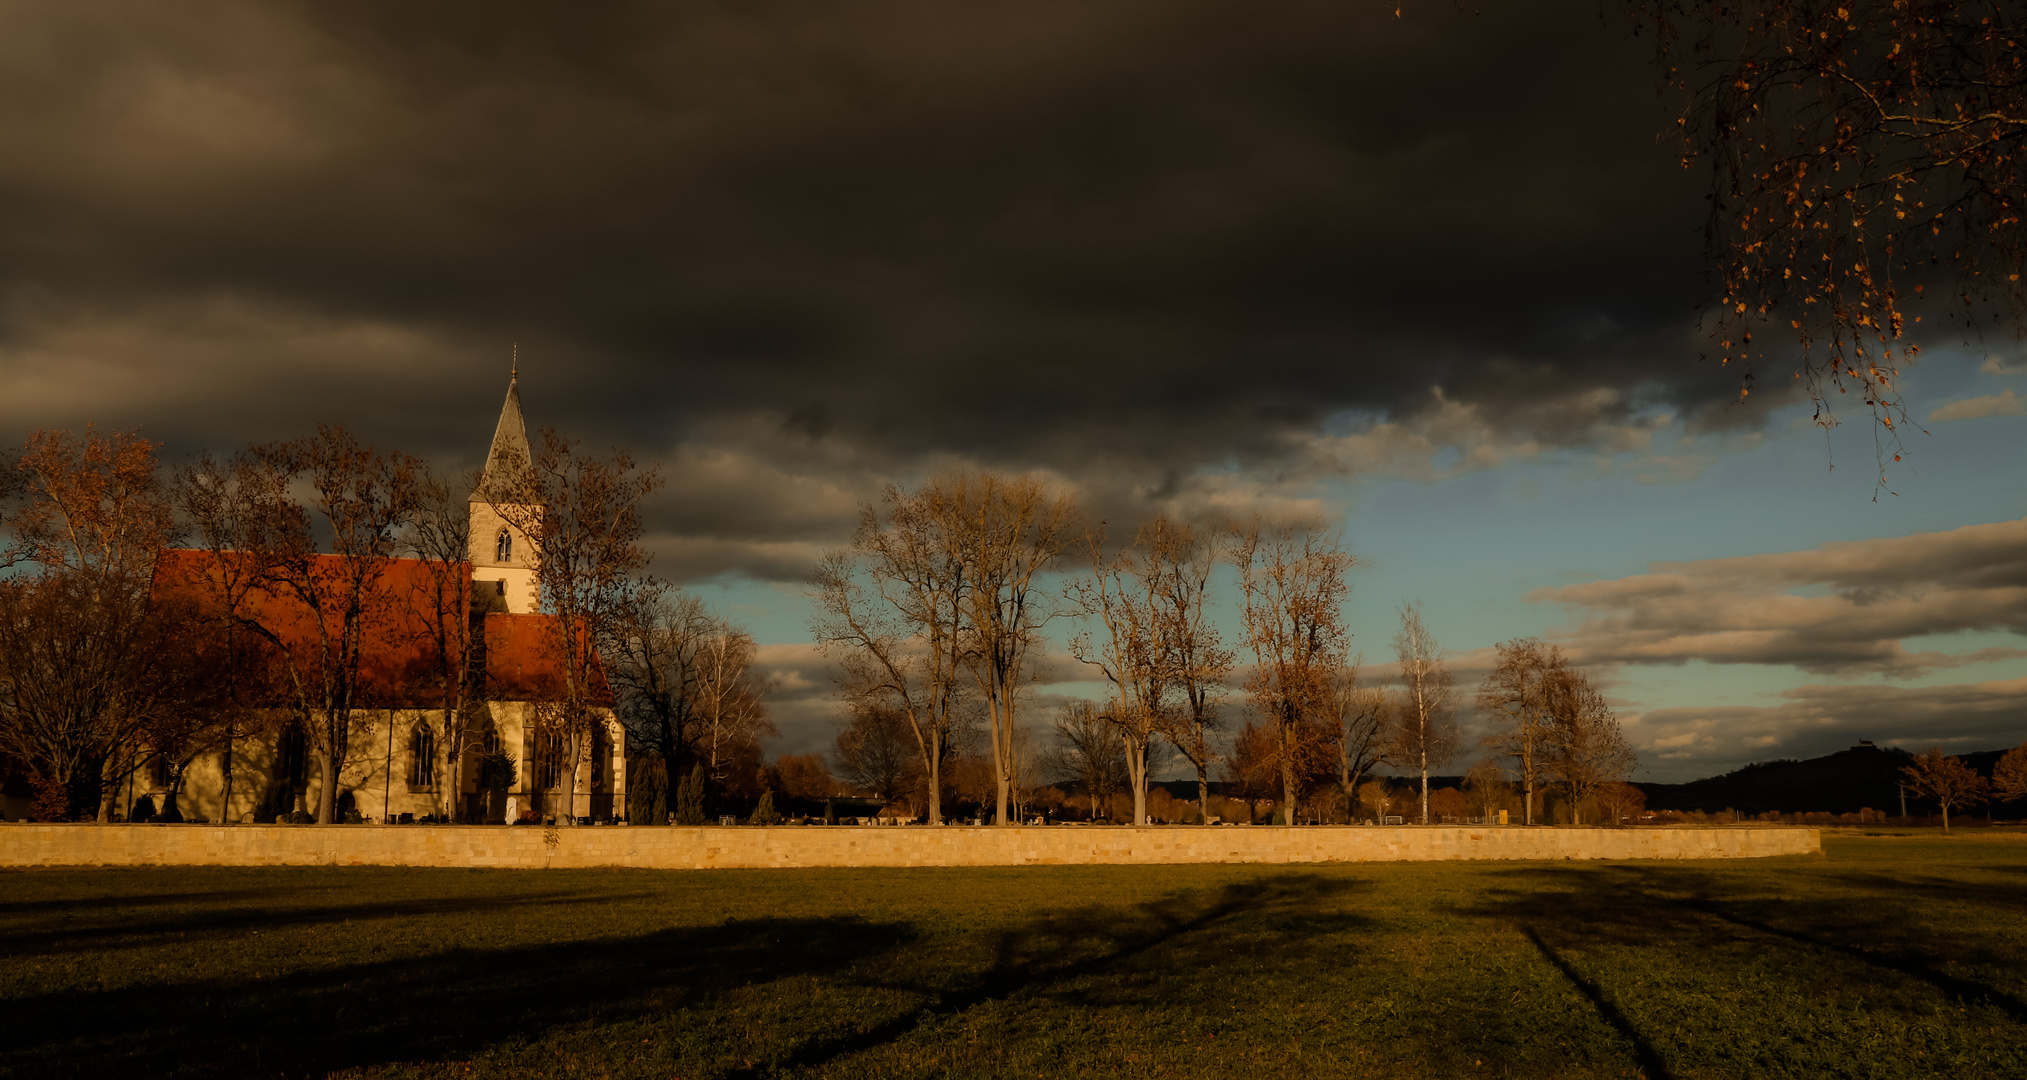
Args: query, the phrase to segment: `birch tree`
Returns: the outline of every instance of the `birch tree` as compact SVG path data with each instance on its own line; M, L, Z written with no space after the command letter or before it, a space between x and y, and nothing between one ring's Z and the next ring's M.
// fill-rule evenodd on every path
M1419 602L1405 603L1400 610L1400 629L1394 638L1401 692L1396 718L1395 746L1400 764L1413 764L1420 772L1420 816L1422 825L1430 825L1428 777L1432 766L1440 767L1455 755L1458 739L1450 702L1452 680L1442 657L1442 650L1427 627Z

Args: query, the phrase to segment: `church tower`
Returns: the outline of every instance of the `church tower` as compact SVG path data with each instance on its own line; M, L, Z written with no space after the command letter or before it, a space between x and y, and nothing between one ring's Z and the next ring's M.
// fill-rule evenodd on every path
M486 602L492 589L510 613L532 613L539 610L539 536L531 538L527 530L539 524L541 507L520 502L532 473L532 459L522 412L516 371L512 375L481 480L470 501L470 559L475 599Z

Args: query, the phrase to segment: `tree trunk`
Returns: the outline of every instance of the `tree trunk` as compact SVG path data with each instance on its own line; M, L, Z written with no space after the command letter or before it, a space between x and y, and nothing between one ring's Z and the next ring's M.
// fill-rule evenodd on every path
M1283 814L1284 824L1291 826L1296 825L1297 783L1295 775L1294 756L1295 727L1292 719L1284 718L1282 726L1281 753L1284 806Z
M337 780L337 764L335 723L326 723L325 749L320 768L321 788L318 801L317 822L324 825L334 824Z
M1131 824L1138 826L1146 823L1147 761L1147 746L1145 741L1138 741L1130 735L1122 735L1132 792L1133 807Z
M1209 825L1208 802L1208 786L1207 771L1202 764L1197 763L1197 773L1199 792L1199 803L1200 811L1198 824Z
M581 732L573 731L565 741L569 764L562 777L561 805L555 815L557 827L575 827L575 790L580 762L584 746Z
M1013 823L1009 819L1009 808L1011 785L1011 734L1008 722L1009 718L996 716L993 725L993 760L995 771L995 825L1007 826Z
M927 823L933 826L943 824L940 795L940 761L942 754L942 741L933 734L922 746L924 756L926 796Z

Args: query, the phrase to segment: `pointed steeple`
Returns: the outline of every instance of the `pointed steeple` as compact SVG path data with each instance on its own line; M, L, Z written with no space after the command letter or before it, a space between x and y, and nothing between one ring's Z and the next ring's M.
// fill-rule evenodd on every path
M486 493L493 493L495 498L511 489L515 480L532 466L532 455L527 437L518 388L517 366L511 376L505 400L492 442L484 472L474 498L483 498Z

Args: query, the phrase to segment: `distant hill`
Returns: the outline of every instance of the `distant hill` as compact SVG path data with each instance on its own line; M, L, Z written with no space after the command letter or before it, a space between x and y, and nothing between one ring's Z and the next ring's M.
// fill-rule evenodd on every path
M1756 763L1727 774L1680 784L1634 783L1647 795L1647 809L1719 811L1731 808L1746 814L1827 812L1843 814L1867 808L1893 814L1900 813L1900 772L1913 756L1907 751L1865 743L1819 758ZM1988 778L2004 749L1956 755ZM1926 813L1928 805L1909 793L1908 809L1914 813Z

